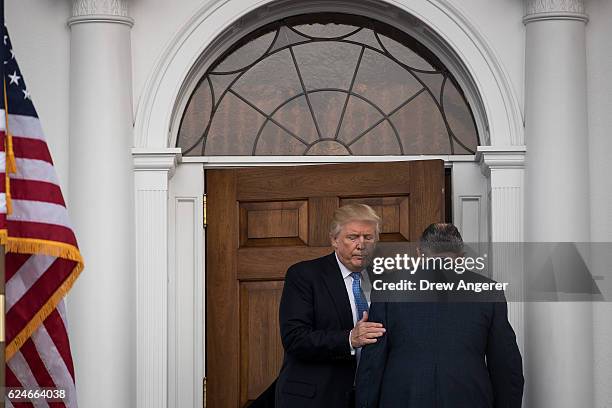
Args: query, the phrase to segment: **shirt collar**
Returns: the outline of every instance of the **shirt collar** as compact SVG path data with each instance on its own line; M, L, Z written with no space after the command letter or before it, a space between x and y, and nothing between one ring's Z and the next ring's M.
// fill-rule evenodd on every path
M343 279L345 279L351 275L352 271L351 271L340 261L336 252L334 252L335 257L341 272ZM363 271L359 271L361 272L359 273L363 275Z

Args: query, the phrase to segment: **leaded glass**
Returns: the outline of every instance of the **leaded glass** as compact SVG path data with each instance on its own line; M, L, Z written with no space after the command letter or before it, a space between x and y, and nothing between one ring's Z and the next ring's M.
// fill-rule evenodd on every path
M362 17L328 13L296 16L269 24L244 37L211 65L190 97L180 125L177 144L186 156L279 155L393 155L474 154L478 143L478 136L471 109L453 76L433 54L412 37L386 24Z

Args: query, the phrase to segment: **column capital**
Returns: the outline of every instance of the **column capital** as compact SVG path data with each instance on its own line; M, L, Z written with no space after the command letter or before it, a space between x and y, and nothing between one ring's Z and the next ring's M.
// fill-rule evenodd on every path
M525 0L525 15L523 19L524 25L534 21L551 20L576 20L586 22L588 21L588 17L585 12L584 0Z
M72 17L96 15L104 15L128 17L128 4L127 0L73 0Z
M131 27L134 21L128 16L128 0L72 0L72 16L67 23L70 25L87 22L108 22L125 24Z

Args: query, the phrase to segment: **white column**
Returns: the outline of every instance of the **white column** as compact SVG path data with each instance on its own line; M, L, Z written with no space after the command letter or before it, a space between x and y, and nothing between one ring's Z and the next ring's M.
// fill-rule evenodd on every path
M527 0L524 22L526 26L525 97L525 137L527 146L526 169L526 240L534 242L587 242L590 237L586 77L585 25L588 19L584 12L583 0ZM593 407L593 347L592 304L579 302L527 303L527 337L526 341L528 362L526 373L529 408Z
M132 21L127 15L127 1L74 0L73 15L68 22L71 31L70 60L70 170L69 174L71 214L85 261L85 270L77 281L69 299L70 332L75 366L79 407L134 407L136 402L135 383L135 310L133 179L131 152L133 132L130 32Z
M523 255L520 244L524 238L524 176L525 146L509 146L505 147L491 146L479 146L477 158L480 162L483 173L489 178L490 186L489 194L490 222L490 232L492 245L491 261L493 268L493 279L500 282L509 284L506 294L508 301L508 317L517 337L517 343L525 360L525 323L523 293Z
M144 149L133 149L135 177L136 275L136 289L135 293L136 305L136 403L131 407L144 408L164 408L168 406L168 338L171 334L168 330L168 282L169 278L168 267L168 181L174 171L181 149L161 149L156 151Z

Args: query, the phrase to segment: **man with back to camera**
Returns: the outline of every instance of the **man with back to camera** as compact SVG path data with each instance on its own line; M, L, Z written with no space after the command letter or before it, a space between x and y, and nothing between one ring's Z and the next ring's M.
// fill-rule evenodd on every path
M280 331L285 354L283 363L276 386L276 406L285 408L316 407L351 408L354 404L354 384L356 368L362 346L375 343L384 332L382 324L369 322L367 314L369 306L369 280L365 269L378 240L380 219L371 207L363 204L351 204L336 209L330 228L330 240L335 252L317 259L301 262L290 267L287 272L279 309Z
M381 292L372 295L387 297L385 302L373 301L369 320L382 323L388 331L377 343L364 347L356 379L356 407L405 408L520 408L522 403L523 385L522 361L513 330L507 319L507 306L503 292L485 295L440 291L436 293L421 293L413 297L393 300ZM423 257L452 259L463 256L463 241L455 225L438 223L429 225L418 242L418 255ZM453 270L447 271L441 270L439 261L435 267L418 271L413 276L435 282L493 282L487 278L469 271L460 274ZM408 276L400 274L396 279Z

